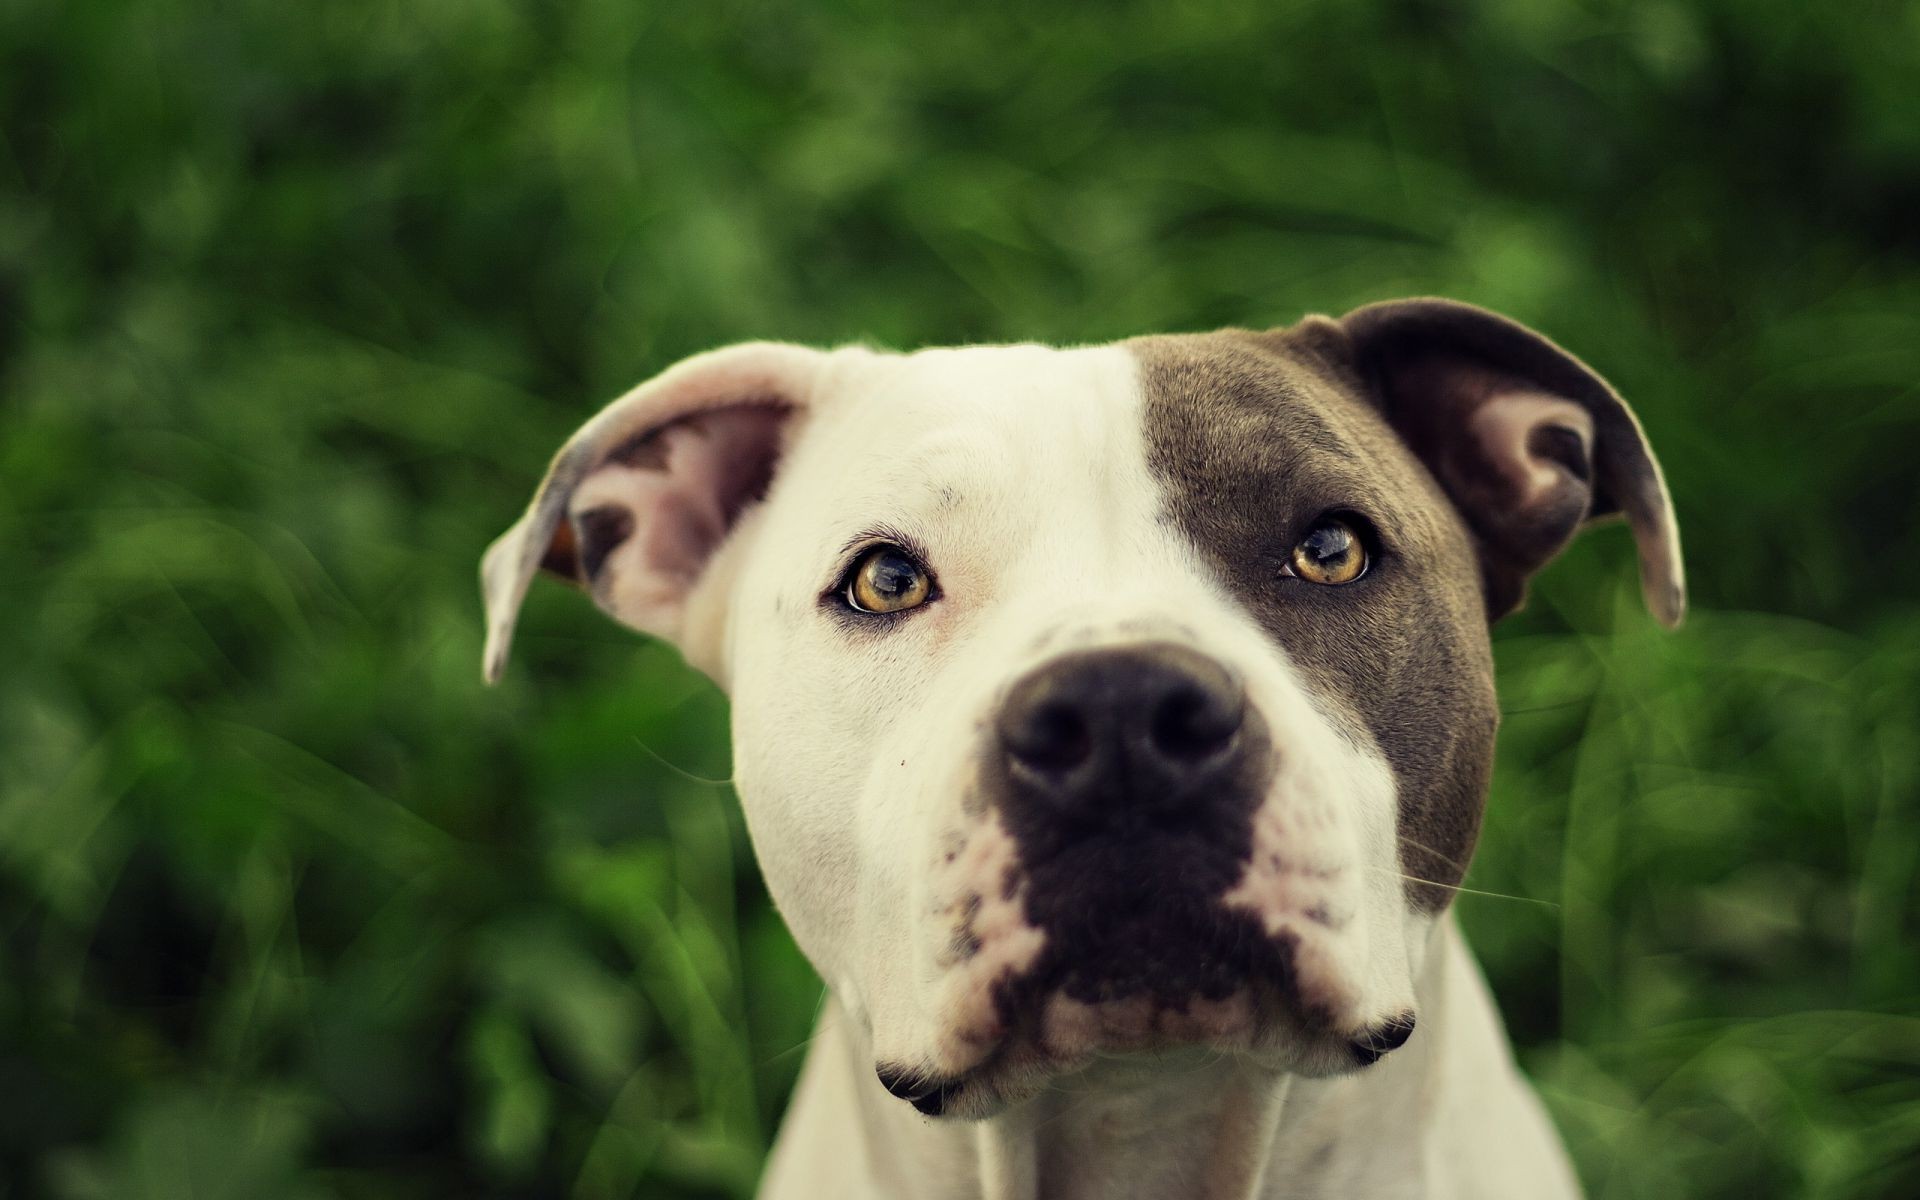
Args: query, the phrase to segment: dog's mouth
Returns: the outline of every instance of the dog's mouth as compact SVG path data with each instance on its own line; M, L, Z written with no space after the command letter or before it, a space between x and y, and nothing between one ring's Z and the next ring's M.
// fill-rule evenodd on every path
M881 1062L876 1071L886 1090L928 1115L978 1119L1043 1090L1052 1080L1107 1057L1156 1055L1191 1048L1252 1058L1280 1070L1312 1075L1336 1074L1368 1066L1407 1041L1415 1022L1411 1012L1363 1025L1353 1024L1354 998L1327 966L1319 933L1284 927L1271 934L1255 914L1175 890L1147 894L1134 890L1130 899L1095 895L1076 908L1077 918L1050 921L1044 947L1024 971L1003 970L991 986L989 1006L962 1035L975 1060L963 1070L945 1073Z
M955 1075L941 1075L882 1061L875 1071L885 1090L927 1116L982 1119L1042 1092L1053 1080L1105 1058L1125 1056L1145 1059L1196 1048L1215 1054L1244 1056L1275 1070L1307 1075L1332 1075L1367 1068L1407 1042L1416 1025L1411 1010L1348 1035L1329 1029L1304 1029L1284 1011L1275 1010L1256 988L1247 988L1216 1001L1200 998L1164 1005L1145 995L1087 1005L1056 992L1034 1015L976 1066Z
M947 847L931 881L942 938L936 943L937 990L930 998L933 1040L912 1059L894 1058L877 1066L887 1090L929 1114L983 1117L1099 1060L1199 1049L1298 1074L1329 1075L1366 1067L1407 1040L1413 1019L1367 989L1370 936L1358 917L1357 871L1336 845L1255 856L1253 821L1183 821L1177 811L1154 823L1112 824L1049 836L1006 819L1003 806L993 806L979 823Z

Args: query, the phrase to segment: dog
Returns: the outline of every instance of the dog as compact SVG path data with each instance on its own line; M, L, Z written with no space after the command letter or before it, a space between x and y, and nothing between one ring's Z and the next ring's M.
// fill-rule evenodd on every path
M764 1198L1397 1197L1546 1200L1579 1194L1565 1151L1512 1056L1483 980L1448 912L1481 828L1498 724L1488 626L1523 602L1529 578L1587 525L1623 516L1635 539L1645 603L1670 628L1685 610L1678 532L1663 476L1633 413L1600 376L1540 334L1477 306L1420 297L1272 329L1148 337L1096 347L980 346L903 353L754 342L693 356L610 404L564 444L523 516L483 556L487 680L499 679L529 580L543 570L578 586L619 622L669 641L731 696L737 788L770 894L830 993L760 1192Z

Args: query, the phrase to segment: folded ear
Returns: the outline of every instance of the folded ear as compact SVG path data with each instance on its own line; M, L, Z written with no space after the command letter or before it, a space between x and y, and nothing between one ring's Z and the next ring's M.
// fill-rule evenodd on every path
M781 455L790 418L811 404L826 353L795 345L750 342L686 359L610 404L579 429L559 451L523 517L485 551L480 572L488 627L482 672L489 683L497 681L506 665L515 621L533 574L542 568L588 590L598 606L626 625L677 642L685 635L688 597L743 510L764 495Z
M1658 620L1672 628L1684 617L1685 587L1676 522L1661 470L1632 411L1602 378L1550 340L1502 316L1471 305L1440 299L1414 299L1373 304L1353 311L1337 323L1348 353L1385 415L1448 492L1479 543L1489 618L1494 620L1520 606L1530 576L1555 556L1581 528L1606 517L1624 515L1636 540L1644 601Z

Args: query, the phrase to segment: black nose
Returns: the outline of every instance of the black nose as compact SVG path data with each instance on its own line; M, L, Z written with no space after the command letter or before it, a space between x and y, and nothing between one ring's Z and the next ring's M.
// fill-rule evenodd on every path
M1048 662L1014 683L997 719L997 737L1017 794L1069 820L1118 820L1128 813L1181 807L1198 793L1225 785L1237 776L1246 752L1244 691L1238 679L1210 657L1168 642L1075 653Z

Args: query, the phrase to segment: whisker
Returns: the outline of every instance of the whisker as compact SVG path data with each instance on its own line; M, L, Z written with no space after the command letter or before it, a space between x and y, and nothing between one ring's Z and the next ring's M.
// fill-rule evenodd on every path
M1070 1115L1083 1104L1082 1097L1092 1093L1093 1089L1069 1089L1050 1081L1047 1090L1061 1094L1064 1098L1061 1102L1059 1111L1034 1126L1031 1132L1036 1134Z
M816 1002L811 1033L798 1044L787 1049L776 1052L761 1063L762 1068L781 1061L809 1048L817 1038L819 1020L829 995L828 990L823 986Z
M662 765L691 782L707 786L722 787L729 787L734 784L736 776L731 776L719 779L711 779L697 774L670 761L636 735L633 739L635 743Z
M1396 840L1403 845L1417 850L1464 873L1466 869L1467 864L1440 853L1436 850L1402 834L1396 834Z
M1366 870L1392 875L1405 881L1444 889L1456 893L1532 904L1558 910L1562 906L1559 902L1530 897L1493 892L1424 878L1387 868L1368 866Z
M815 1040L814 1035L810 1035L805 1039L789 1048L774 1053L761 1061L760 1066L766 1067L782 1061L810 1048Z

